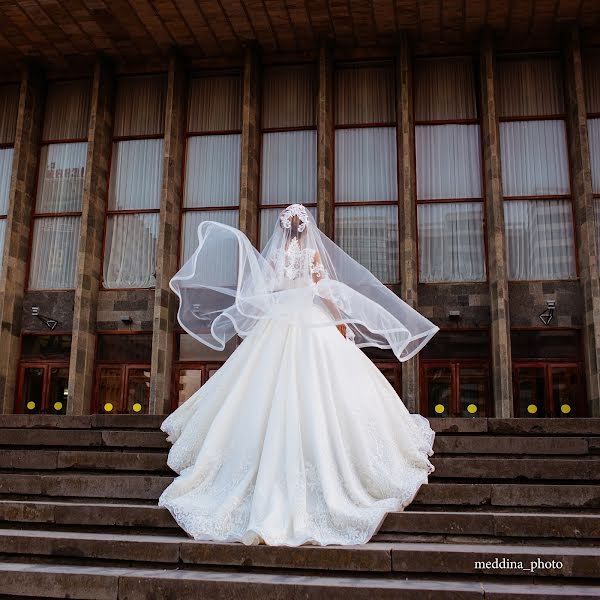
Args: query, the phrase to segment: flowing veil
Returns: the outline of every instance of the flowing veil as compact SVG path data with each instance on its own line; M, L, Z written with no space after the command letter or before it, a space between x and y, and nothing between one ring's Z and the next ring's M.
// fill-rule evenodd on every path
M391 349L399 361L406 361L416 354L440 329L391 291L368 270L351 257L319 230L310 212L302 204L293 204L283 210L263 251L259 253L242 232L232 227L212 221L202 222L198 227L198 245L195 251L171 280L170 287L179 297L178 321L186 332L207 346L221 351L232 336L246 337L261 319L291 319L303 312L298 309L315 304L324 310L318 312L323 317L306 319L307 328L346 324L348 337L359 347L371 346Z

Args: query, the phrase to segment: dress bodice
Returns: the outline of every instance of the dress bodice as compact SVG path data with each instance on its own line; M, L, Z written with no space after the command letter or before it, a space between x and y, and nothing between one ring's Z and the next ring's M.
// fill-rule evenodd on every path
M277 282L279 289L286 289L309 286L315 282L313 276L319 278L325 275L325 269L321 263L317 258L317 251L313 248L300 248L297 238L293 238L289 245L285 250L281 249L277 250L274 257L274 264Z

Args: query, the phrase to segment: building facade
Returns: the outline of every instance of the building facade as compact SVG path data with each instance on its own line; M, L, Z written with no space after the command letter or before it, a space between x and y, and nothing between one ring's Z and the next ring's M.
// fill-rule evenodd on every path
M508 0L478 12L479 2L467 0L457 21L434 1L439 19L369 3L367 13L314 6L245 7L243 14L227 3L179 1L173 14L165 6L150 13L133 2L125 15L115 9L72 16L72 30L65 19L25 24L11 11L1 27L7 69L0 82L0 395L3 413L169 413L207 380L235 348L217 354L192 340L176 324L177 297L169 290L169 280L195 248L197 224L210 218L240 228L260 249L283 206L297 201L311 208L320 228L393 290L442 329L415 358L401 364L388 352L365 350L394 385L410 411L430 416L565 417L600 416L600 52L596 49L600 10L581 2L565 3L563 15L547 15L535 1L530 16L511 11Z

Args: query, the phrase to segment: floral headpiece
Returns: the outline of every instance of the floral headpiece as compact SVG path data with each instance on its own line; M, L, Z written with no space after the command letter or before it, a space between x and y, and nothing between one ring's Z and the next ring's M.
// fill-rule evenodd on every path
M280 215L280 223L283 228L290 229L291 227L291 220L293 216L298 216L300 221L298 228L298 232L303 232L308 222L308 210L301 204L292 204L282 211Z

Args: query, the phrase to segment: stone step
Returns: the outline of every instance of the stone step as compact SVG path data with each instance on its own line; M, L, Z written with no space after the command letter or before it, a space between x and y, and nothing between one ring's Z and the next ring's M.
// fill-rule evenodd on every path
M600 479L600 457L580 457L576 459L551 457L545 458L516 458L494 457L432 456L432 461L436 469L431 475L431 479L471 479L572 480L591 481ZM84 450L27 449L5 450L0 453L0 470L37 471L77 470L82 471L129 471L153 473L172 473L167 464L167 452L105 451L103 447Z
M600 436L600 418L445 418L432 417L427 418L435 432L454 434L460 433L479 434L487 433L499 436L508 435L563 435L567 434ZM167 415L111 415L98 414L81 416L57 415L0 415L0 428L37 428L96 429L100 428L119 429L141 429L158 430Z
M600 485L557 484L485 483L451 483L431 481L420 488L412 504L421 504L447 506L458 505L481 506L485 505L502 506L581 508L591 509L600 507ZM72 473L52 474L26 474L0 473L0 496L6 499L23 496L48 496L54 498L100 498L156 500L174 478L170 476L146 475L115 475Z
M71 531L23 530L0 529L0 552L11 557L44 557L56 561L84 557L90 561L126 561L130 563L147 563L229 567L247 567L269 569L303 569L374 574L397 573L420 573L450 575L497 575L519 577L591 578L600 573L600 548L591 546L486 544L462 543L398 543L376 542L355 546L302 546L298 547L257 545L249 546L239 543L201 542L192 540L185 535L141 535Z
M71 448L92 449L100 447L117 450L122 448L135 449L139 451L158 450L168 451L172 445L166 440L166 434L161 431L96 429L28 429L6 428L1 430L0 447L28 449L33 447L44 448ZM549 456L566 455L579 456L593 454L600 455L600 438L582 436L503 436L466 434L448 435L435 435L434 452L436 456L450 454L483 455L534 455Z
M147 600L151 598L166 600L201 598L220 600L259 598L263 600L364 600L371 597L380 600L489 600L527 600L557 598L580 600L600 597L595 584L572 584L548 579L541 583L491 581L487 579L449 578L440 579L393 576L382 578L320 574L285 576L277 574L233 571L173 569L129 568L9 562L0 565L0 588L6 593L15 597L38 598L77 598L83 600Z
M465 511L423 511L413 510L388 514L379 531L380 535L403 533L408 534L435 534L449 536L481 536L547 538L597 539L600 534L600 514L520 512L498 512L492 509L483 512ZM32 526L39 524L61 526L139 528L161 530L166 529L179 530L179 527L167 510L155 505L63 502L20 501L0 500L0 522L10 527L25 524Z

